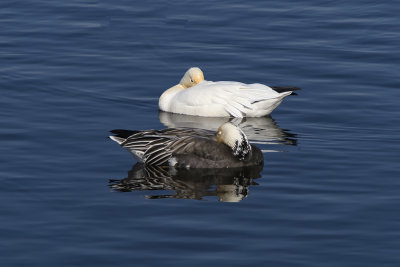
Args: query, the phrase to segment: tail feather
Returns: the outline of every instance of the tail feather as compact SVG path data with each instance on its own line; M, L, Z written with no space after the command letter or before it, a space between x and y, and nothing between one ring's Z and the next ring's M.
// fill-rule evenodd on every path
M123 143L126 139L120 137L114 136L109 136L110 139L118 143L119 144Z

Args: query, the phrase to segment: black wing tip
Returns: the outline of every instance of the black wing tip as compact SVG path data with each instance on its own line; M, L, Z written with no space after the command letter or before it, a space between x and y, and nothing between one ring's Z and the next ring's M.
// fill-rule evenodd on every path
M110 131L111 133L118 137L125 138L125 139L134 134L138 133L140 131L130 130L119 129L115 129Z
M294 91L301 90L301 88L292 86L271 86L271 88L275 91L279 93L281 93L289 91Z

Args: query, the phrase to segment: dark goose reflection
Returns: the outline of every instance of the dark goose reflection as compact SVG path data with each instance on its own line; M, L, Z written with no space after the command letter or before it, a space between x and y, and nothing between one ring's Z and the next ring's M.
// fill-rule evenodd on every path
M110 187L112 190L126 192L141 190L159 190L154 194L145 196L150 199L157 199L168 198L201 200L205 197L211 197L216 196L219 201L228 202L238 202L248 196L250 185L259 185L252 180L262 177L260 175L263 165L241 168L215 169L177 169L168 167L154 166L148 166L141 163L136 163L128 173L128 177L121 180L110 180ZM172 191L171 194L158 192L162 190Z
M185 115L159 111L159 119L162 124L169 128L182 127L199 128L211 130L217 130L219 126L228 121L233 123L241 128L253 144L272 144L297 145L297 139L296 134L290 133L289 130L283 129L280 128L271 116L267 116L256 118L240 118L218 117L205 117Z

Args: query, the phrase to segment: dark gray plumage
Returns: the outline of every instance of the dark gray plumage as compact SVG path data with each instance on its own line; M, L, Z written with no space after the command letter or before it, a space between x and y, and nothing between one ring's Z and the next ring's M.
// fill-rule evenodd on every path
M185 128L173 128L161 130L136 131L124 130L116 130L110 131L115 135L109 137L113 140L117 142L131 152L134 157L140 162L150 165L169 165L178 168L228 168L258 165L263 164L263 156L261 151L256 147L249 144L243 132L236 126L229 123L225 123L217 130L218 139L216 133L211 131L199 129Z

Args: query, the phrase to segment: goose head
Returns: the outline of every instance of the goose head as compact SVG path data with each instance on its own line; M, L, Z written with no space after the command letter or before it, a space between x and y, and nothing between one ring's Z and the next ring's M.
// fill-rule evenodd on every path
M183 86L185 89L193 86L203 81L204 80L204 76L203 73L200 68L196 67L191 67L193 68L188 69L185 74L181 80L179 84Z
M242 130L237 126L229 122L227 122L219 127L216 133L216 138L217 142L223 143L231 148L234 156L240 160L244 160L247 155L251 152L251 147L246 136Z

